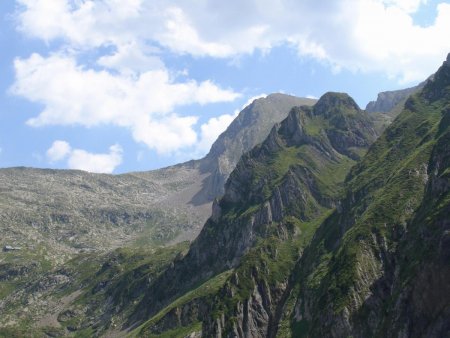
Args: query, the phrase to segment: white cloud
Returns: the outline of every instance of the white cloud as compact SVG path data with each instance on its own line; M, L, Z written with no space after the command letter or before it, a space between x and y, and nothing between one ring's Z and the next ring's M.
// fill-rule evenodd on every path
M164 65L161 59L153 54L158 54L159 52L156 48L152 48L145 46L139 46L135 40L128 43L128 44L117 46L117 50L112 54L102 56L98 59L97 63L102 66L112 69L116 69L122 73L130 75L137 72L139 73L151 70L159 69L163 69Z
M212 145L217 139L228 127L238 115L242 110L259 98L263 98L267 97L267 94L263 94L256 95L248 99L242 106L240 110L235 110L233 114L224 114L217 117L213 117L209 119L206 123L202 124L200 128L200 137L198 141L195 146L195 151L191 155L194 157L200 157L205 155L210 149Z
M220 2L209 0L198 2L193 5L190 1L174 0L169 3L161 0L146 0L122 1L115 0L81 1L18 0L23 6L18 15L20 29L28 35L47 40L61 39L74 48L83 49L104 46L115 46L114 52L99 59L98 63L107 67L130 71L140 71L162 67L162 58L154 46L161 46L174 52L200 56L235 58L243 54L251 53L257 49L266 51L275 46L286 43L297 49L300 55L315 58L330 65L335 72L343 68L358 71L381 71L404 82L422 80L435 70L450 49L448 34L450 30L450 4L445 2L438 4L436 20L429 27L421 27L415 24L412 15L428 2L424 0L362 0L322 1L308 0L295 2L287 0L273 1L265 0L257 1L249 0Z
M435 21L425 28L414 23L413 16L428 2L424 0L368 0L316 1L264 0L220 1L206 0L194 3L183 0L166 1L160 0L82 0L15 0L18 4L17 21L18 29L27 36L44 40L55 50L47 56L33 54L27 58L15 60L16 80L12 88L12 92L45 107L38 115L29 119L27 123L34 127L49 125L79 125L87 127L108 124L128 128L135 141L164 154L178 152L187 148L205 151L213 140L231 121L233 114L214 117L200 127L199 135L195 130L199 116L181 116L175 111L184 105L232 101L240 95L230 89L224 89L209 80L199 82L188 78L188 71L181 77L178 70L168 71L163 59L169 54L187 54L197 57L227 58L232 61L258 50L266 53L276 46L285 45L297 50L300 57L310 57L330 66L335 73L343 69L366 72L383 72L390 77L402 82L416 82L424 79L437 68L450 50L450 4L445 2L438 4ZM82 63L84 53L98 56L89 66Z
M75 169L98 173L112 173L116 167L122 163L122 148L117 144L109 147L109 153L103 154L96 154L90 153L84 150L78 149L74 149L71 153L67 163L70 169Z
M67 167L70 169L75 169L98 173L112 173L116 167L122 163L122 155L123 151L120 145L116 144L109 147L109 153L91 153L85 150L79 149L73 149L67 141L58 140L53 142L52 146L48 149L46 153L48 160L52 163L66 159L67 159Z
M70 154L71 150L70 144L65 141L57 140L55 141L54 141L51 147L47 150L46 155L50 162L52 163L58 161L59 161L65 158Z
M200 139L197 145L197 152L202 155L206 154L209 150L211 146L221 133L223 133L237 116L238 112L237 111L233 114L224 114L220 116L211 118L205 123L201 125L201 134Z
M182 82L175 82L167 70L162 69L143 72L139 76L115 75L105 71L97 71L79 66L73 58L61 55L54 55L46 58L34 53L27 59L15 59L16 81L11 89L13 93L24 97L31 101L44 104L45 109L37 116L26 121L31 126L37 127L47 125L79 125L89 127L104 124L109 124L129 128L136 142L141 142L161 153L168 153L194 144L198 138L192 126L198 121L196 116L181 117L172 112L176 107L195 103L202 104L235 100L239 95L231 90L222 89L209 81L199 83L193 80Z

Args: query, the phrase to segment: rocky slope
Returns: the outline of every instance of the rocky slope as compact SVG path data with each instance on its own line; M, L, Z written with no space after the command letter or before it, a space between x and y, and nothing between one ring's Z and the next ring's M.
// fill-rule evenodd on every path
M408 88L399 90L391 91L380 92L377 97L376 101L370 101L366 106L365 110L370 113L385 113L389 115L394 117L400 113L403 109L405 103L409 96L416 93L421 90L424 86L426 82L423 82L418 85L413 87Z
M230 125L224 133L214 142L209 153L200 161L199 166L200 171L210 173L210 176L205 180L203 188L193 201L206 199L211 200L223 194L225 182L235 167L242 155L250 150L255 146L265 140L274 124L283 121L292 107L304 105L312 106L317 100L305 98L301 98L284 94L276 93L263 98L257 99L245 108Z
M149 320L133 332L138 336L154 336L175 331L206 337L379 337L447 337L450 331L450 285L448 281L450 276L448 234L450 230L450 54L446 62L422 90L408 99L402 112L365 154L365 150L374 138L374 130L369 119L344 94L325 94L313 108L294 108L287 119L273 129L266 141L243 156L227 182L224 197L215 203L212 216L186 255L178 260L151 285L128 323L151 316ZM206 286L223 272L230 275L221 288L211 294L189 293L203 282Z
M80 171L21 168L0 169L0 243L1 247L10 246L23 248L15 255L25 263L34 261L41 265L55 265L80 252L88 250L103 251L126 245L150 245L191 240L196 237L205 221L210 216L212 199L223 190L224 181L242 153L263 140L269 132L272 125L285 117L292 106L299 103L311 104L315 101L282 94L272 94L267 97L256 100L242 111L237 118L215 143L208 155L203 159L153 171L118 175L93 174Z
M0 275L2 299L0 336L44 336L217 337L446 337L450 331L450 251L450 54L443 65L421 90L406 100L403 110L376 141L377 130L370 115L360 109L347 94L327 92L313 107L305 106L292 108L286 118L271 129L264 141L242 156L226 183L223 196L213 202L213 213L194 242L171 248L151 249L120 249L100 255L88 251L34 280L24 278L29 272L26 267L18 269L6 262ZM153 182L152 175L159 176L160 187L148 186L159 192L174 186L182 191L192 191L176 179L179 168L172 166L172 176L164 171L134 174L133 178ZM198 160L179 166L192 169L193 177L201 171ZM208 172L204 171L203 188L209 187ZM10 281L21 286L12 291L8 287ZM14 257L16 251L9 251L2 257ZM200 196L208 199L204 190Z
M232 274L221 289L214 295L194 300L210 311L197 311L190 324L203 321L203 336L248 336L263 337L274 329L279 310L278 305L283 299L289 275L300 253L307 244L320 220L337 205L342 183L352 164L362 156L376 136L369 116L358 108L355 102L346 94L326 93L313 108L305 106L292 109L287 118L280 124L275 126L265 141L243 156L227 182L224 196L214 204L212 217L208 220L198 238L193 242L188 253L160 276L149 288L131 321L156 315L139 330L139 335L151 335L157 333L166 317L156 314L164 306L172 307L171 300L180 303L178 296L217 275L226 272ZM200 308L192 299L186 299L178 308L182 312L183 306Z
M450 330L450 285L448 281L450 276L448 235L450 228L450 55L434 76L419 93L408 98L402 113L374 144L362 161L353 168L346 182L346 193L341 205L319 228L312 242L298 263L294 283L298 289L295 308L287 309L285 315L290 321L290 330L285 330L296 337L319 336L342 337L346 336L361 337L448 337Z
M17 258L21 256L26 260L34 256L53 265L60 263L75 254L87 251L103 251L127 244L145 245L166 243L184 230L191 230L203 222L206 217L188 203L190 196L174 200L185 192L187 186L200 188L197 172L185 170L176 177L169 180L147 179L136 174L118 175L109 175L93 174L87 172L22 168L0 169L0 230L2 234L0 241L2 247L9 245L22 248L16 254Z

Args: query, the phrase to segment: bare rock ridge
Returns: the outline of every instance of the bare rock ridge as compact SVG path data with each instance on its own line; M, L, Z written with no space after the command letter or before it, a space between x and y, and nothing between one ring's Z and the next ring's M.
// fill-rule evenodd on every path
M271 94L264 98L257 99L243 109L230 125L225 132L221 134L212 146L210 151L203 159L199 160L198 166L201 173L211 173L203 182L202 190L197 193L191 201L195 204L204 203L204 201L211 201L215 198L223 194L225 182L238 162L242 154L246 153L258 144L264 141L274 124L281 122L287 115L290 109L295 106L308 105L314 105L317 100L305 98L301 98L284 94L277 93Z
M377 97L376 101L370 101L365 108L367 112L372 113L387 113L394 116L400 113L403 108L403 106L409 96L421 90L425 86L425 81L414 87L399 90L389 91L380 92Z

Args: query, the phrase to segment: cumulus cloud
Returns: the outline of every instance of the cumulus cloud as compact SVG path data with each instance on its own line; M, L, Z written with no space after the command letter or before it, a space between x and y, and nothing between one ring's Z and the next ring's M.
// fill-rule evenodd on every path
M67 163L70 169L76 169L83 170L96 173L112 173L116 167L122 163L122 148L117 144L109 147L109 153L103 154L96 154L90 153L84 150L78 149L74 149L71 153Z
M450 50L450 3L440 2L436 8L436 18L426 28L414 23L414 15L422 6L429 5L426 0L409 0L275 1L263 0L221 1L206 0L194 3L183 0L166 1L160 0L85 0L81 1L15 0L19 4L16 16L18 29L27 36L43 40L57 49L45 56L37 54L15 60L16 81L11 89L15 94L42 105L44 110L26 122L32 127L50 125L79 125L89 127L108 124L127 128L134 139L163 154L173 153L187 148L204 150L231 122L233 113L215 117L198 127L198 116L183 116L177 113L177 108L192 104L204 105L217 102L230 102L240 95L233 90L222 88L211 80L195 81L168 69L164 61L168 54L234 59L257 50L267 52L276 46L283 45L295 49L301 57L313 58L331 67L335 73L343 69L364 72L381 72L400 82L415 82L425 79L442 61ZM90 56L89 65L84 62L84 52ZM56 150L47 157L59 156ZM86 158L88 153L78 153Z
M349 0L321 2L310 0L293 2L288 0L272 1L265 0L259 1L248 0L219 2L211 0L197 2L194 7L190 2L180 0L170 1L154 0L150 1L138 0L124 2L115 0L73 2L66 0L51 2L44 0L19 0L23 7L18 16L20 29L26 34L47 40L61 39L78 48L91 48L101 46L116 46L115 51L98 62L109 67L121 67L133 65L137 68L161 66L153 46L162 46L176 53L214 57L232 57L252 52L257 49L266 51L281 44L287 44L297 49L300 55L308 56L329 64L335 72L343 68L359 71L381 71L404 82L422 80L436 68L450 49L448 34L450 30L450 4L443 2L437 5L437 16L431 25L422 27L414 23L413 14L426 4L427 0Z
M37 127L47 125L79 125L89 127L104 124L109 124L129 128L135 140L143 143L161 153L166 153L194 144L198 138L192 126L198 121L196 116L179 116L172 112L176 107L195 103L203 105L216 102L231 101L239 96L235 91L220 88L210 81L197 82L193 80L182 82L175 82L167 70L154 70L141 73L137 76L132 76L112 74L106 71L97 71L79 66L73 58L62 55L55 55L45 58L38 54L33 54L27 59L19 59L15 60L16 81L11 89L13 93L24 97L31 101L44 104L45 109L37 116L26 121L31 126Z
M108 153L91 153L81 149L72 149L69 143L65 141L58 140L53 142L52 146L46 152L47 157L51 163L67 159L67 167L70 169L75 169L98 173L112 173L116 167L122 163L122 155L123 151L120 145L116 144L111 146Z
M197 150L199 154L206 154L209 150L211 146L216 140L227 128L236 117L238 113L237 111L233 114L224 114L217 117L210 118L207 122L201 125L201 130L200 139L197 145Z
M52 163L58 161L59 161L65 158L70 154L71 150L71 148L68 142L59 140L55 140L57 141L54 141L51 147L47 150L46 155L50 162Z

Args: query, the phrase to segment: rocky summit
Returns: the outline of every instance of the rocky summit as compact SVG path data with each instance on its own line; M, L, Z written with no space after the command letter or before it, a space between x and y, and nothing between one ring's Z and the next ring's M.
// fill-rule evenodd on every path
M281 337L449 337L450 329L450 55L438 71L423 84L403 96L399 114L382 126L373 113L363 110L345 93L327 92L313 105L291 97L272 95L255 101L241 113L203 159L149 173L136 173L114 177L69 171L64 184L53 181L49 170L46 183L55 193L36 204L31 203L42 188L24 180L39 172L33 169L5 169L1 175L16 175L15 171L22 170L22 178L4 189L2 204L17 207L3 210L10 220L23 220L24 225L8 232L0 268L0 336L73 337ZM87 250L95 244L94 228L100 235L114 230L122 236L132 236L125 231L139 215L144 215L156 196L166 196L163 205L173 200L187 208L206 204L212 200L212 212L193 241L161 246L148 242L130 245L107 244L111 249L102 251ZM73 236L86 245L54 267L35 258L18 238L27 237L26 227L30 228L37 247L46 235L61 246ZM67 224L90 214L97 225L82 234L73 234L58 221L67 217ZM77 207L69 212L40 214L41 210L62 204L69 196ZM147 219L152 221L170 219L169 212L162 218L148 210ZM148 189L149 197L133 199L138 189ZM178 178L181 171L192 181L188 185ZM71 196L60 190L67 185L73 186ZM24 260L31 254L27 264L18 264L17 256ZM165 229L162 225L147 228L142 224L141 229ZM100 201L94 200L97 193L105 198ZM275 115L269 122L262 117Z

